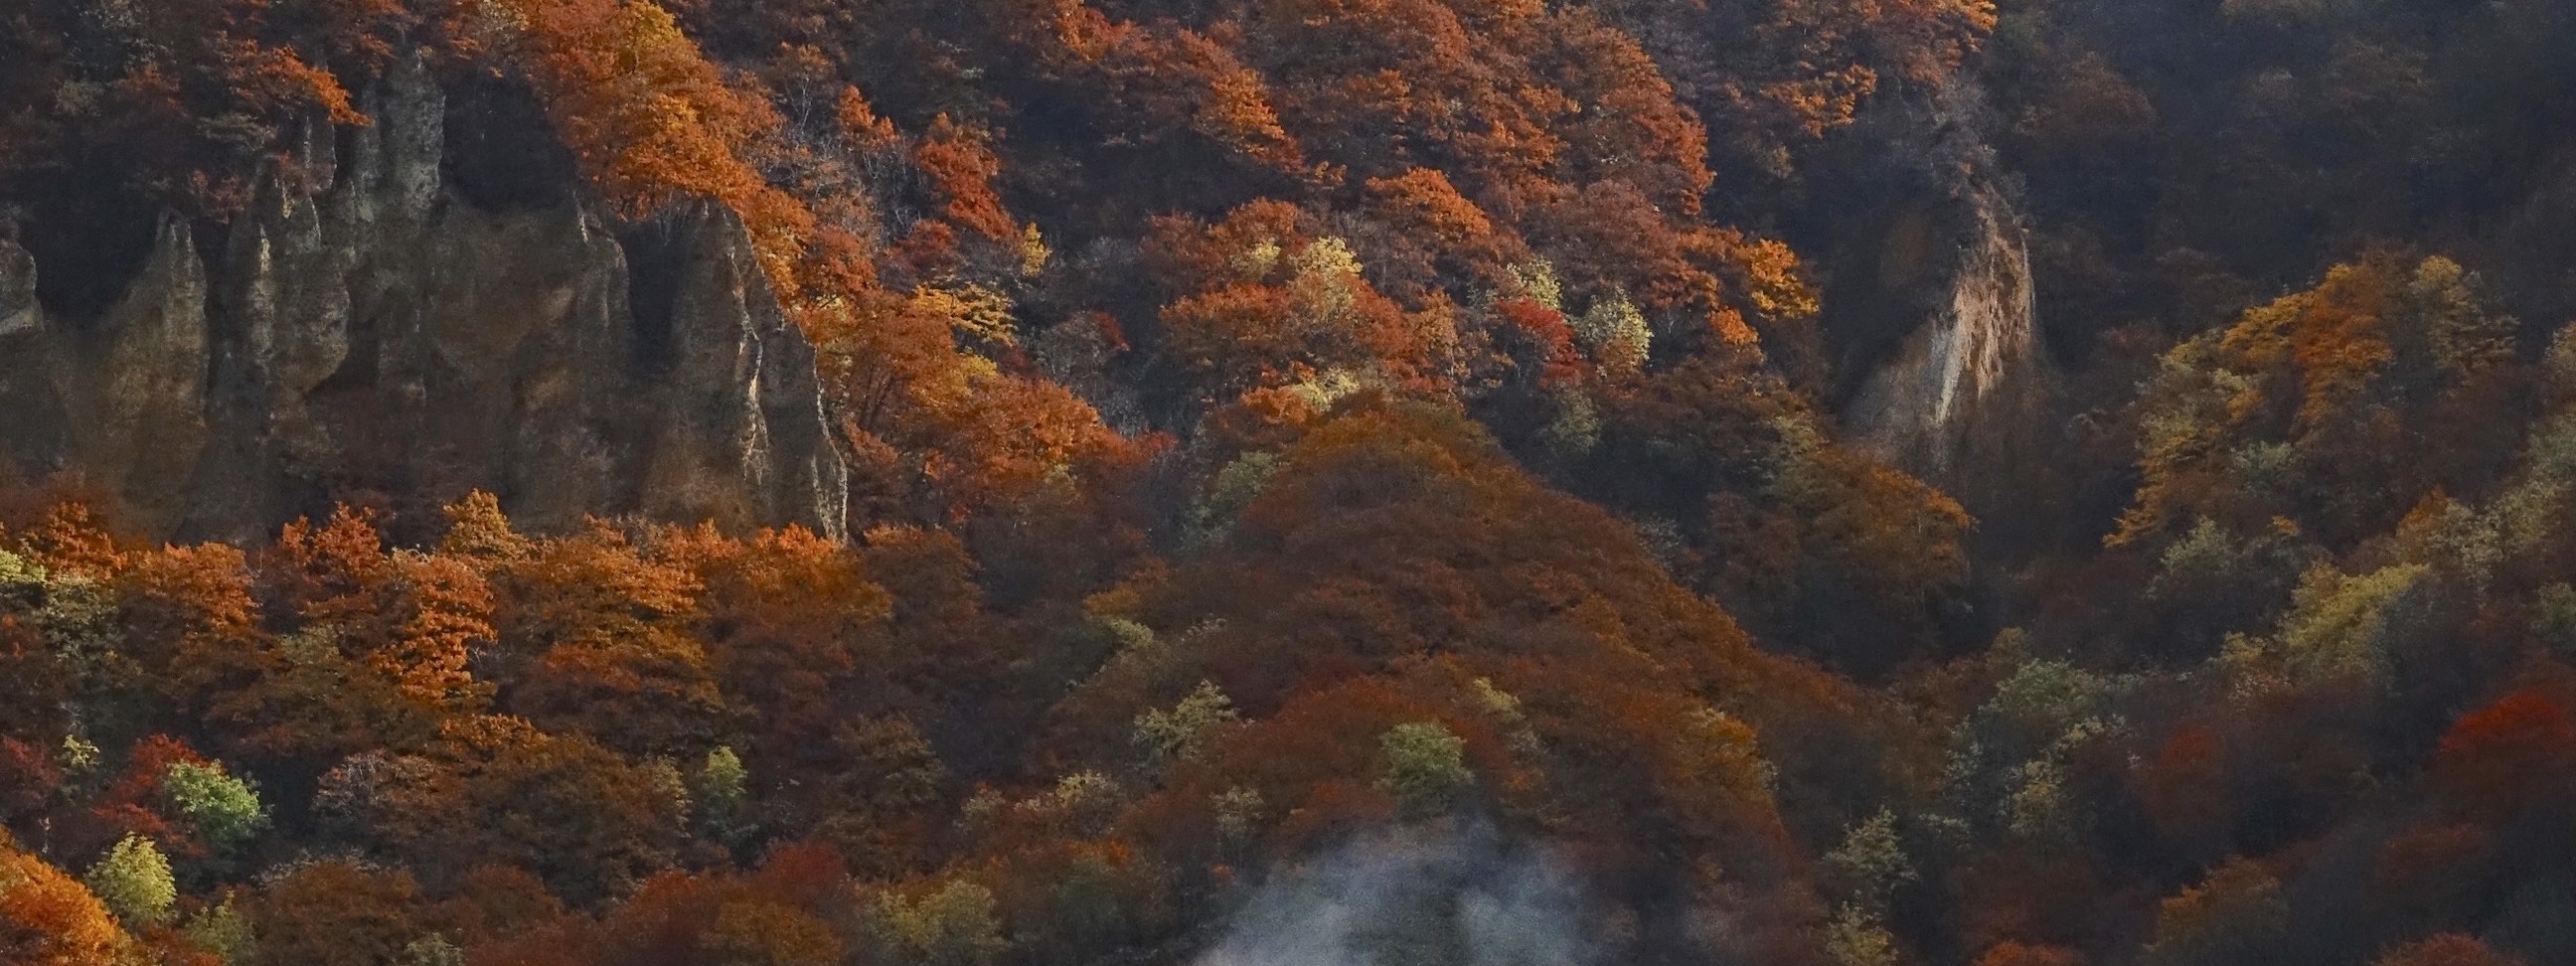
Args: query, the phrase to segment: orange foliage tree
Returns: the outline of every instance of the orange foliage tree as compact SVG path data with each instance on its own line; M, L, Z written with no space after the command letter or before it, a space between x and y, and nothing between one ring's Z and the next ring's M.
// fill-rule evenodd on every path
M30 966L122 966L150 961L137 942L120 927L108 909L74 878L24 850L0 832L0 958Z

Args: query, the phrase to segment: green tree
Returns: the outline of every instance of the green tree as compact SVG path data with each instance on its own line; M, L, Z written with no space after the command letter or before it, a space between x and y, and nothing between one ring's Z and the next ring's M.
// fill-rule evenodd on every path
M719 838L729 842L737 842L751 830L751 807L748 792L748 772L737 753L730 746L720 746L707 753L691 786L703 821Z
M255 952L256 935L249 918L231 898L227 896L222 902L204 908L189 918L180 931L190 944L213 955L228 966L245 963Z
M982 886L959 878L915 898L893 889L879 893L868 910L867 925L890 962L914 966L972 966L992 962L1006 947L994 895Z
M1850 900L1868 912L1884 911L1893 890L1917 877L1917 872L1905 852L1897 831L1893 811L1883 808L1875 815L1851 828L1840 845L1823 858L1826 869Z
M122 839L84 876L84 882L119 919L130 926L156 925L168 919L178 894L168 860L151 839L131 834Z
M1879 921L1877 915L1852 905L1844 905L1826 928L1826 950L1839 966L1895 966L1901 960L1893 936Z
M1448 805L1456 794L1474 782L1474 775L1464 759L1464 741L1438 722L1416 722L1397 725L1386 732L1380 740L1384 772L1377 785L1395 797L1408 817L1434 814Z
M1202 681L1193 692L1168 710L1149 710L1135 718L1132 739L1157 764L1194 757L1218 727L1239 720L1230 700L1213 682Z
M462 966L466 961L463 951L440 934L434 933L409 943L404 949L401 966Z
M186 762L171 762L162 778L162 792L173 809L190 820L208 846L220 851L234 848L257 836L269 824L269 814L253 785L226 772L220 764L199 765Z

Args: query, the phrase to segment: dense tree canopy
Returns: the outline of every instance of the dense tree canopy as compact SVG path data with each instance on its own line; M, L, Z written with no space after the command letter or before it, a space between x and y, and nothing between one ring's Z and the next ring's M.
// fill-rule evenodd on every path
M388 78L430 76L445 92L454 206L502 209L558 198L627 238L682 212L731 212L749 239L748 286L809 338L853 537L618 515L550 529L494 493L415 499L332 477L259 540L169 544L137 537L126 496L50 465L0 466L0 961L50 964L1009 966L1210 963L1321 888L1363 912L1287 924L1342 962L2498 966L2576 961L2576 328L2576 16L2564 2L1779 0L0 0L0 311L39 301L83 364L109 354L108 311L158 225L186 226L207 252L238 240L261 182L376 124ZM1908 463L1841 416L1909 354L1960 356L2018 381L2009 461ZM1981 291L1956 279L2011 268L2037 293L2036 362L2008 367L1954 329ZM0 379L0 424L43 423L23 387Z

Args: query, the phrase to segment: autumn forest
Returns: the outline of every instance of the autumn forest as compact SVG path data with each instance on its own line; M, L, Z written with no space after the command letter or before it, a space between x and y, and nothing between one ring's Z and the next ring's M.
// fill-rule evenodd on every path
M2576 962L2576 5L2560 0L0 0L0 964L19 966L2546 966Z

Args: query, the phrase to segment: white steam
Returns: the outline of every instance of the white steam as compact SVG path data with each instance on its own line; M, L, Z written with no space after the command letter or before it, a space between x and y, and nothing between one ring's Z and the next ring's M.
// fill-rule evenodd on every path
M1541 851L1508 848L1489 835L1469 833L1398 833L1357 841L1315 861L1278 873L1237 917L1225 938L1198 960L1196 966L1410 966L1429 962L1465 966L1588 966L1598 959L1584 928L1582 890L1560 866Z

